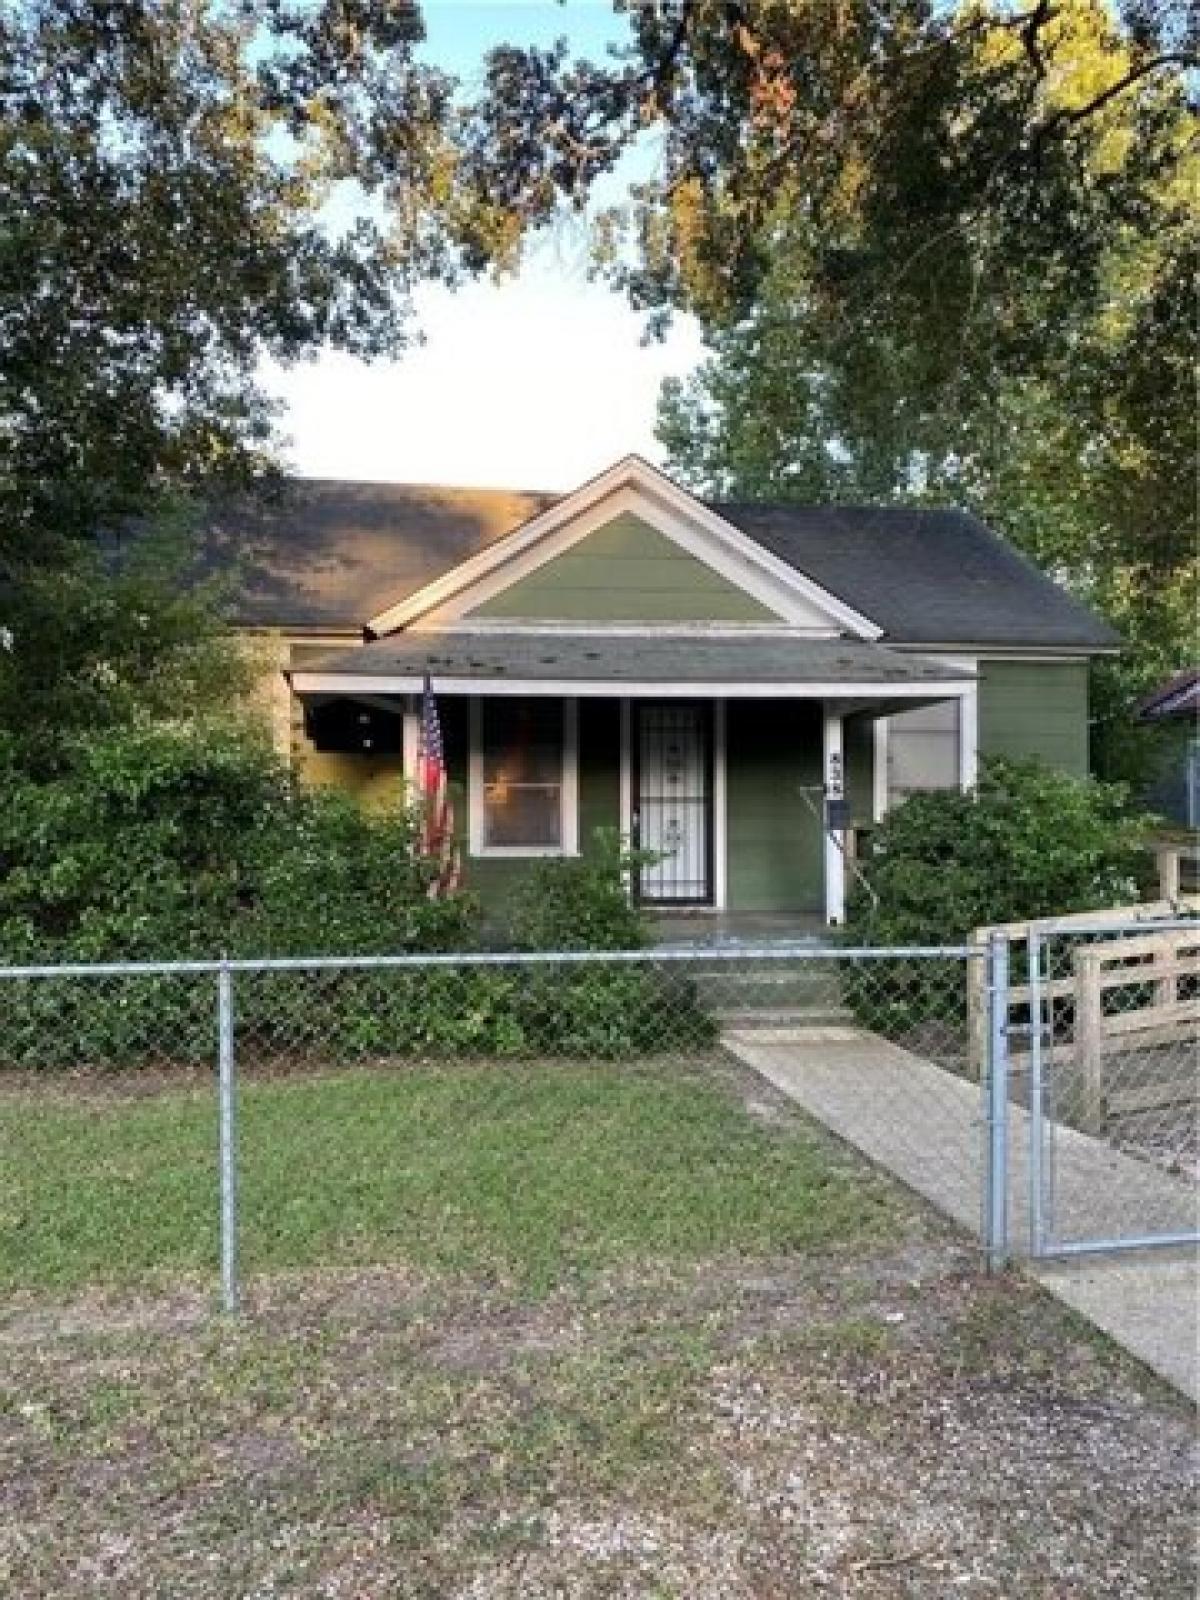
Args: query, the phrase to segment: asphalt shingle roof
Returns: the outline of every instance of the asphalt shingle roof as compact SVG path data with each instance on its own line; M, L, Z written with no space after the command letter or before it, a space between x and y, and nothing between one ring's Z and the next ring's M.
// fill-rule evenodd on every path
M939 645L960 643L1113 647L1120 641L1113 630L1041 571L1007 541L969 513L953 508L885 508L862 506L716 504L713 509L765 547L876 622L890 639Z
M557 501L556 495L512 491L318 480L290 480L276 503L266 506L229 506L215 514L199 538L198 571L230 576L236 596L235 615L244 624L302 629L357 629L380 610L401 601ZM905 643L1106 648L1120 643L1113 631L977 519L958 510L736 503L713 508L753 539L879 625L888 639Z

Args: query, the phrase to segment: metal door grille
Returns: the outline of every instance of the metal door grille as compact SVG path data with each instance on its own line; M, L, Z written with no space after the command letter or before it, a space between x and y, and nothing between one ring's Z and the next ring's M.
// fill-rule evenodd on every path
M708 709L704 706L667 706L645 705L638 708L637 768L638 846L660 857L640 873L641 898L659 903L704 904L711 897L711 765Z

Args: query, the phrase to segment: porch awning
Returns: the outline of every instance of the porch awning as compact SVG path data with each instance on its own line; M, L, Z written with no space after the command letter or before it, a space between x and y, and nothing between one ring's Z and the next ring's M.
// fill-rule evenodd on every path
M871 642L776 633L661 635L626 633L545 633L491 630L475 634L401 632L359 647L337 651L287 675L300 696L412 694L420 691L427 674L439 694L777 698L832 698L869 704L957 698L974 686L974 673Z

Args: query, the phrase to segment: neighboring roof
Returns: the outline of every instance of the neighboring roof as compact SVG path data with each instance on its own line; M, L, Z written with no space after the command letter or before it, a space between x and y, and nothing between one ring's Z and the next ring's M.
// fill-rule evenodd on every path
M382 608L402 601L562 498L549 493L298 479L287 481L277 500L266 506L226 506L199 535L199 572L235 576L235 619L245 624L303 629L357 629ZM978 520L958 510L714 503L712 509L769 551L879 625L890 640L911 643L1103 649L1118 645L1118 635Z
M267 504L231 503L218 510L200 533L198 563L201 576L230 575L235 578L235 620L249 625L359 630L384 601L411 594L553 503L559 496L530 492L293 478L284 483L277 497Z
M880 686L954 683L972 675L861 640L789 638L783 634L711 637L700 635L598 635L585 632L542 634L516 630L475 635L398 632L366 645L337 651L309 662L292 675L302 689L309 678L405 679L405 687L418 686L428 673L436 690L440 681L546 680L718 684L749 683L864 683Z
M1134 713L1139 721L1150 721L1181 719L1194 719L1200 712L1200 668L1191 668L1178 673L1138 703Z
M972 515L953 508L820 507L731 503L712 508L777 556L797 566L879 624L888 638L913 643L1113 648L1121 642L1116 632L1052 581L1016 549Z

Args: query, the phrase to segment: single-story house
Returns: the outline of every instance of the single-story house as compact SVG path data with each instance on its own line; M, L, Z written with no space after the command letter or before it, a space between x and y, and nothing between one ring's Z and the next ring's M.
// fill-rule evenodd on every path
M240 623L261 641L278 740L306 779L342 785L370 804L396 804L417 760L421 689L428 674L436 697L463 847L464 879L484 896L499 895L531 858L579 853L597 827L614 827L660 859L641 873L637 893L652 906L842 918L846 877L843 846L913 790L972 784L980 755L1036 756L1077 774L1088 771L1088 658L1117 649L1116 635L995 533L959 510L703 502L633 456L563 496L314 480L294 482L276 505L220 514L206 532L202 555L210 570L236 570Z

